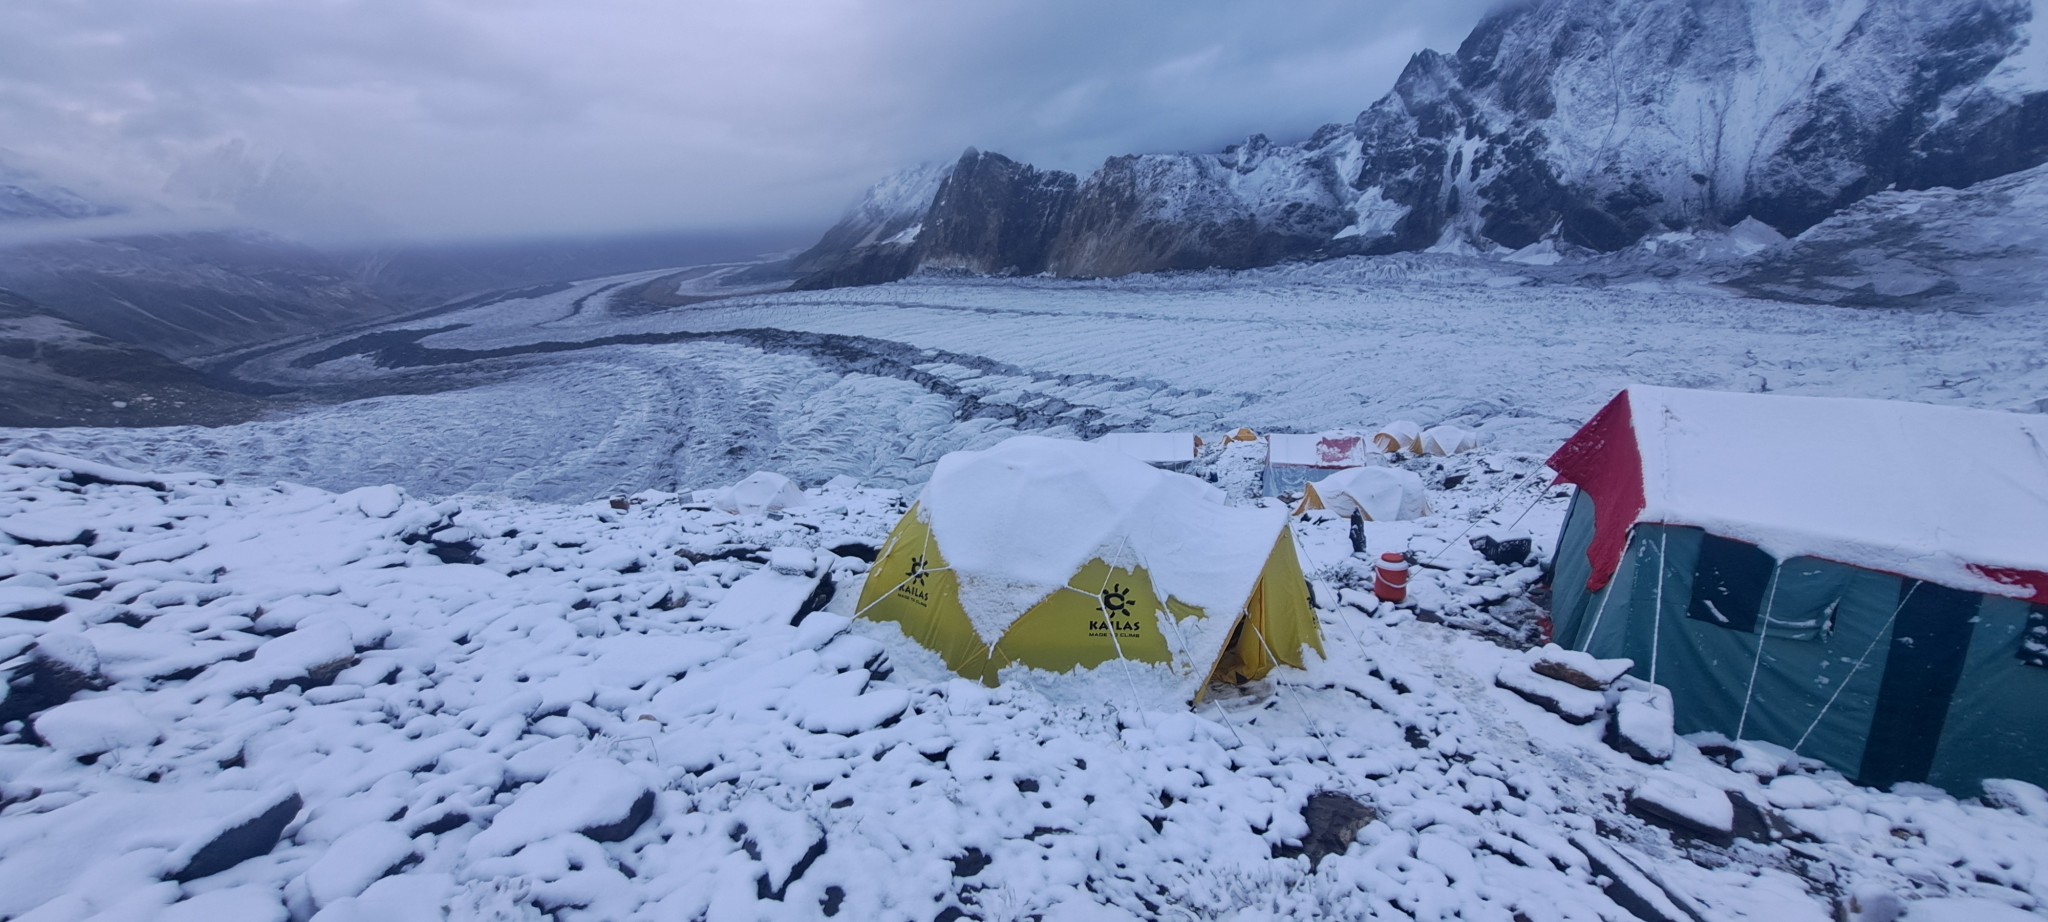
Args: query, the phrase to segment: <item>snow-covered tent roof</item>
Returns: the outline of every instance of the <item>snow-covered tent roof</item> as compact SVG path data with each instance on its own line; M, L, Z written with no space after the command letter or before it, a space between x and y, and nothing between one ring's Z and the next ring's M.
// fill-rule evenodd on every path
M1276 434L1268 435L1268 465L1330 469L1364 466L1373 447L1366 437L1347 433L1313 434Z
M1093 441L1099 444L1141 461L1155 465L1182 464L1192 461L1196 454L1197 439L1193 433L1119 433L1104 434Z
M1402 468L1384 467L1362 467L1339 471L1306 487L1300 510L1322 509L1342 518L1348 518L1355 512L1363 512L1371 521L1384 522L1417 518L1428 513L1426 489L1419 474Z
M998 638L1033 605L1065 587L1084 563L1099 558L1113 565L1146 567L1160 599L1172 598L1205 611L1233 613L1244 607L1288 518L1286 509L1227 506L1219 490L1194 478L1153 468L1099 444L1019 435L986 450L953 452L940 460L918 503L958 582L961 607L984 640Z
M1623 390L1548 461L1561 481L1577 484L1594 499L1596 535L1590 549L1593 588L1604 586L1618 566L1629 526L1639 521L1685 525L1758 546L1780 560L1808 555L1957 588L2048 602L2048 418L1893 401L1725 393L1635 385Z

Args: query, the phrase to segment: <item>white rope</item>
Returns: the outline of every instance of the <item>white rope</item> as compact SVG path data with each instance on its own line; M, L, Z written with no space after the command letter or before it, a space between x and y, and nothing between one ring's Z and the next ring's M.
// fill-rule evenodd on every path
M1793 752L1797 754L1810 735L1852 680L1857 671L1862 667L1879 642L1886 636L1888 630L1900 612L1923 582L1915 581L1914 585L1908 590L1892 614L1874 636L1864 652L1841 682L1809 726L1792 748Z
M1757 649L1748 681L1735 735L1736 740L1741 739L1746 725L1747 712L1753 699L1754 689L1759 670L1773 610L1776 591L1779 585L1782 572L1782 564L1774 568L1762 616L1763 626L1757 642Z
M1337 764L1335 757L1302 704L1298 700L1288 699L1292 701L1300 714L1309 733L1325 751L1326 757L1333 767ZM1266 652L1274 667L1278 667L1281 662L1261 631L1247 613L1244 624L1259 640L1261 646ZM1280 691L1284 684L1275 679L1274 684L1276 697L1280 695Z
M907 577L871 602L855 611L853 619L859 619L870 609L886 600L897 591L910 583L915 578L915 574ZM952 571L951 566L920 571L926 575L942 572Z
M1351 633L1357 645L1360 656L1360 662L1369 669L1377 668L1376 660L1369 659L1367 655L1367 648L1363 641L1362 636L1344 615L1342 609L1349 607L1340 603L1333 612L1333 616ZM1306 546L1296 540L1297 549L1303 558L1310 558ZM1314 566L1312 558L1310 565ZM1316 610L1311 604L1312 611Z
M1664 614L1663 603L1664 587L1668 565L1668 542L1669 528L1660 531L1659 546L1658 576L1653 605L1652 638L1652 650L1649 680L1652 684L1656 684L1660 649L1661 625Z
M1210 701L1212 705L1216 710L1240 747L1244 746L1242 738L1239 734L1233 723L1229 718L1226 710L1221 707L1220 702L1211 697Z
M1590 652L1596 635L1608 603L1614 594L1614 576L1611 574L1607 585L1600 590L1602 594L1600 603L1596 608L1595 616L1592 624L1588 630L1581 649Z
M1115 565L1109 560L1105 560L1105 574L1101 585L1094 596L1097 609L1103 614L1108 633L1121 665L1133 703L1142 700L1139 696L1131 672L1131 665L1121 648L1115 617L1109 613L1103 601L1103 596L1115 570ZM1122 542L1112 560L1121 560L1128 549L1130 538L1127 532Z
M1489 517L1499 510L1514 494L1514 489L1503 494L1482 513L1467 523L1465 528L1425 559L1425 563L1432 562L1446 550L1474 528L1481 519ZM1532 509L1544 499L1548 492L1550 485L1542 485L1535 496L1507 529L1511 531Z

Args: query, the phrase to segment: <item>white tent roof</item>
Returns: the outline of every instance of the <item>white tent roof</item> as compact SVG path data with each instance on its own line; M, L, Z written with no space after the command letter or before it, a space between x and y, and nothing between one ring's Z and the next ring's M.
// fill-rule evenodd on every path
M2015 589L1995 582L1970 565L2048 572L2048 418L1896 401L1758 395L1637 386L1629 387L1630 414L1642 460L1645 507L1638 521L1693 525L1757 545L1780 559L1810 555L1945 584L2011 595Z
M1368 467L1339 471L1311 485L1326 510L1337 516L1347 518L1356 510L1362 510L1373 522L1385 522L1417 518L1427 513L1427 500L1425 486L1419 474L1402 468Z
M1097 443L1149 464L1185 463L1194 459L1196 436L1192 433L1108 433L1093 440Z
M1364 436L1352 433L1295 434L1276 433L1268 436L1268 466L1286 466L1328 468L1356 467L1366 465L1373 450L1370 440Z
M994 642L1029 608L1063 587L1086 562L1099 557L1116 566L1145 566L1162 603L1169 597L1221 616L1213 633L1221 634L1249 597L1288 518L1284 508L1228 507L1219 491L1195 478L1156 469L1099 444L1019 435L986 450L953 452L940 460L918 503L945 560L958 579L961 605L983 640Z

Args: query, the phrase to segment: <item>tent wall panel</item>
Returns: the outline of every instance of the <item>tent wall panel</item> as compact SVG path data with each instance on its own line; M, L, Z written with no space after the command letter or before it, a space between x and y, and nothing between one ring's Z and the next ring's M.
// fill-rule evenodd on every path
M1285 529L1275 543L1253 598L1247 605L1246 616L1281 664L1306 669L1303 649L1314 649L1319 656L1324 654L1313 609L1306 592L1306 582L1291 535Z
M1594 500L1588 492L1575 490L1568 508L1555 553L1550 564L1549 581L1552 587L1552 621L1554 637L1560 644L1578 649L1583 640L1583 631L1596 593L1587 588L1592 566L1585 553L1572 550L1586 548L1591 542L1594 526Z
M1870 729L1868 747L1857 776L1861 783L1885 787L1900 781L1926 782L1967 654L1981 595L1915 580L1904 580L1895 610L1889 654Z
M2012 778L2048 786L2048 744L2041 731L2043 705L2048 702L2048 668L2030 663L2021 646L2029 624L2048 617L2048 606L2030 606L2021 600L1986 596L1978 608L1965 661L1927 780L1961 794L1977 793L1982 778Z
M898 524L878 556L856 605L860 616L899 624L906 635L939 655L946 665L958 674L993 685L994 670L990 667L988 651L957 602L958 592L957 579L944 560L927 526L909 513Z
M1019 663L1054 672L1093 667L1118 659L1157 664L1173 663L1173 656L1155 612L1162 610L1148 575L1142 571L1111 566L1099 558L1084 565L1064 591L1058 591L1020 616L994 645L993 670ZM1192 664L1180 663L1181 672L1192 671Z

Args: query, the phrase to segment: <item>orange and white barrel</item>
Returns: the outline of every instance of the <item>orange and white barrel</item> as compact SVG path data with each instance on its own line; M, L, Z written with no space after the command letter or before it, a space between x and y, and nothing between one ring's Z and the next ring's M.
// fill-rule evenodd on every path
M1409 573L1409 564L1402 553L1396 552L1384 552L1374 568L1374 595L1381 600L1398 604L1405 600Z

